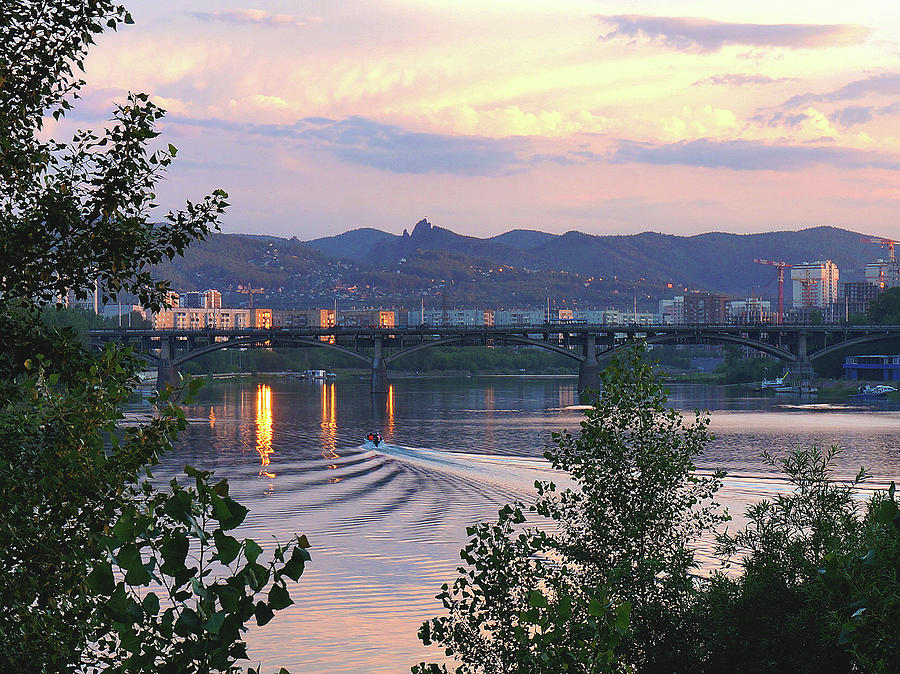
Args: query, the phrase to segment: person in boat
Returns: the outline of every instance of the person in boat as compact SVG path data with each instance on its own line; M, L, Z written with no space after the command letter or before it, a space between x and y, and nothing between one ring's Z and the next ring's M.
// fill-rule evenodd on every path
M365 439L370 442L376 447L381 443L382 439L380 434L374 433L369 433Z

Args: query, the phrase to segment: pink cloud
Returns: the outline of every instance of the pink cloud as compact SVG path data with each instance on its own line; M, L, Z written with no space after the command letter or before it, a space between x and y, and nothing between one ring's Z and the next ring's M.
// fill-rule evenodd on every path
M193 17L205 21L218 21L238 25L262 25L274 27L303 27L321 22L320 17L306 17L301 19L289 14L274 14L261 9L247 8L235 8L218 10L210 12L194 12Z
M641 38L657 40L669 47L681 50L692 49L708 52L717 51L728 45L747 45L760 47L819 48L861 43L868 34L868 29L860 25L775 24L728 23L693 17L661 17L637 15L597 16L602 23L614 29L600 37L601 41L624 37L634 40Z

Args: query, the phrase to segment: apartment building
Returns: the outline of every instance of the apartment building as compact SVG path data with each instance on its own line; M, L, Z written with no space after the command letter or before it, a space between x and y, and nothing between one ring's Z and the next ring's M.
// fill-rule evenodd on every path
M810 262L794 265L791 270L792 290L792 306L799 309L812 307L823 308L837 301L838 295L839 270L836 264L829 260Z
M249 329L253 328L264 329L272 327L273 311L269 309L215 309L184 307L174 307L170 309L161 311L153 315L153 324L156 329L196 330L213 329Z

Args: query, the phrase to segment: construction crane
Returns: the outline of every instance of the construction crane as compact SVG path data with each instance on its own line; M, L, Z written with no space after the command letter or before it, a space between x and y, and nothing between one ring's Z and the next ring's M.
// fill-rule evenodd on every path
M249 307L251 310L254 308L253 301L253 294L259 294L264 292L264 288L253 288L249 282L246 286L238 285L237 293L246 294L249 296Z
M756 258L753 263L755 263L773 266L777 267L778 289L778 304L777 323L780 324L783 322L783 298L784 276L784 269L793 266L783 261L774 261Z
M803 307L809 307L816 306L812 294L812 286L820 282L818 279L809 279L807 270L807 276L804 278L796 279L801 285L801 303Z
M891 262L895 261L894 245L900 243L900 241L884 238L863 237L859 241L867 243L876 243L882 246L887 246L889 253L889 257Z

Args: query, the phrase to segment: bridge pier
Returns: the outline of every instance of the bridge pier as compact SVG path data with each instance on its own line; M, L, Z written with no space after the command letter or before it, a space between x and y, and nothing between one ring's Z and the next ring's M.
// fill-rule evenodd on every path
M181 378L177 366L173 364L174 348L174 339L170 337L164 337L160 339L160 351L158 365L156 389L161 391L168 385L175 387L179 386L181 382Z
M797 360L790 367L789 379L802 385L807 385L816 377L808 353L807 340L807 336L806 332L802 331L798 334L797 341Z
M583 350L584 359L580 364L579 371L578 390L579 394L583 396L587 391L596 391L599 387L599 379L600 365L597 356L596 335L587 334L584 339Z
M382 337L376 336L374 339L374 347L375 351L374 358L372 362L371 385L371 393L376 394L384 394L388 393L389 389L387 369L383 354L384 342Z

